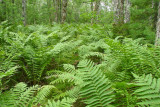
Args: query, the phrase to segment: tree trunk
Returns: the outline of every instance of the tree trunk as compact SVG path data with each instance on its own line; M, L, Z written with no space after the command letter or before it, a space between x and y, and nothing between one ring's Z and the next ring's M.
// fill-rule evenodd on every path
M115 0L113 1L114 9L113 9L115 12L115 17L114 18L115 24L123 24L124 22L124 0Z
M49 6L47 6L49 18L49 23L53 22L52 21L50 7L51 9L51 1L49 0L47 0L47 5Z
M114 22L115 24L118 23L118 15L119 17L118 12L118 0L112 0L113 9L114 13Z
M59 10L58 0L53 0L54 5L55 9L54 16L55 14L55 20L54 18L55 22L58 22L58 8Z
M96 0L95 5L94 11L96 16L95 19L96 20L98 20L98 15L99 11L100 3L101 0Z
M16 1L12 0L12 12L13 22L15 19L15 11L14 10L15 2Z
M155 45L158 46L160 45L160 39L159 41L160 35L160 3L159 1L158 12L157 23L156 32L156 36Z
M59 0L59 22L63 21L62 20L62 0Z
M118 4L119 10L119 23L123 24L124 22L124 0L119 0L119 6Z
M128 23L130 20L130 5L131 5L129 0L125 0L125 14L124 23Z
M94 10L93 7L93 1L91 1L91 9L92 13L91 22L92 25L97 19L98 21L98 16L100 4L101 0L96 0L95 3Z
M2 0L0 1L2 4L3 12L0 14L2 14L0 17L2 21L8 20L7 19L7 10L6 1ZM2 19L1 17L2 16Z
M94 21L93 14L93 0L91 0L91 15L92 13L91 20L91 24L93 24L93 19Z
M66 21L67 9L68 0L63 0L62 15L62 21L61 22L62 24Z
M80 21L79 20L80 12L80 8L77 6L76 5L77 9L76 7L75 18L76 22Z
M157 17L158 19L157 15L158 17L158 12L154 12L156 13L152 16L151 15L151 19L153 16L153 23L152 21L153 27L155 30L157 26L157 19L158 21ZM152 6L154 10L158 10L159 2L156 2L152 1ZM153 7L153 5L154 5L154 6Z
M94 11L97 13L98 13L100 4L100 0L96 0L95 5Z
M27 23L26 20L27 16L26 18L26 4L27 0L22 0L22 11L23 23L25 27Z

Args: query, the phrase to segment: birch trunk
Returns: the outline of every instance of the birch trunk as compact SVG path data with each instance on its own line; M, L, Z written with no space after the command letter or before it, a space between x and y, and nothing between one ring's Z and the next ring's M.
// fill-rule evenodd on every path
M124 22L124 0L119 0L119 6L118 4L119 10L119 23L123 24Z
M155 45L158 46L160 45L160 39L159 41L160 35L160 3L159 1L158 12L157 22L156 31L156 36Z
M61 23L63 24L65 22L67 13L67 8L68 0L63 0L62 15L62 19Z
M27 0L22 0L22 11L23 23L25 27L26 25L26 4Z
M96 14L98 13L100 4L100 0L96 0L95 5L95 6L94 10Z
M113 9L115 13L114 18L115 25L116 24L123 24L124 22L124 0L114 0L113 3L114 8Z
M113 7L114 15L114 22L117 23L118 23L118 16L119 18L118 9L118 0L112 0Z
M95 2L95 6L93 12L92 16L93 14L91 21L91 23L94 23L97 19L98 21L98 16L100 4L101 0L96 0ZM93 9L92 5L91 8Z
M124 23L128 23L130 20L130 5L131 5L129 0L125 0L125 17L124 15L125 19L124 17Z
M94 21L93 14L93 0L91 0L91 15L92 13L91 20L91 24L93 24L93 19Z

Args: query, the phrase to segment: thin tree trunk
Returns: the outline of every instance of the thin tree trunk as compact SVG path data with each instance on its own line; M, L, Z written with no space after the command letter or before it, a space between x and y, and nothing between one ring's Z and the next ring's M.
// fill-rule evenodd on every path
M156 29L157 25L157 19L158 21L157 17L158 19L157 15L158 17L158 12L154 12L156 13L152 16L150 17L154 19L153 20L152 24L154 29ZM152 1L152 6L154 10L158 10L159 2L156 2Z
M58 12L59 15L58 16L60 17L58 18L60 23L62 20L62 0L59 0L58 3L59 7L58 5L59 14Z
M48 11L49 19L49 23L53 22L52 21L50 9L51 5L51 1L49 0L47 0L47 3L48 7L47 5Z
M156 32L156 36L155 45L158 46L160 45L160 39L159 41L160 37L160 3L159 1L158 11L157 24Z
M63 24L65 22L67 13L67 8L68 0L63 0L63 4L62 13L62 19L61 23Z
M114 17L115 24L123 24L124 22L124 0L114 0L113 4L115 8L114 7L115 15L115 19Z
M55 14L55 20L54 18L55 22L58 22L58 10L59 6L58 8L59 4L58 6L58 0L53 0L55 9L54 16Z
M23 23L25 27L27 23L26 20L27 16L26 18L26 4L27 0L22 0L22 11Z
M100 0L96 0L95 5L94 11L97 13L98 13L100 4Z
M77 8L75 14L75 19L77 23L79 20L80 12L80 8L76 6Z
M130 5L131 5L129 0L125 0L125 14L124 23L128 23L130 20Z
M95 19L96 20L98 20L98 15L99 11L100 3L101 0L96 0L95 5L94 11L96 16Z
M1 0L2 6L4 7L2 7L4 11L2 13L2 21L8 20L7 19L7 10L6 1L2 0Z
M38 8L37 7L38 2L36 1L32 1L34 9ZM34 17L34 24L37 24L37 20L36 19L38 18Z
M0 21L3 21L3 15L4 15L2 11L0 14ZM3 6L3 0L0 0L0 4L1 3L3 9L4 9Z
M154 0L152 0L152 7L153 9L155 4Z
M119 0L119 23L123 24L124 22L124 0Z
M118 16L119 18L118 9L118 0L112 0L113 7L114 15L114 23L117 24L118 22Z
M96 0L95 3L94 10L93 7L93 1L91 1L91 9L92 13L91 22L92 25L96 20L98 20L99 7L100 5L101 0Z
M13 5L12 10L13 8L12 13L13 17L12 15L14 21L15 17L15 11L14 10L15 2L16 1L12 0L12 7Z
M94 21L93 14L93 0L91 0L91 15L92 13L91 20L91 24L93 24L93 19Z

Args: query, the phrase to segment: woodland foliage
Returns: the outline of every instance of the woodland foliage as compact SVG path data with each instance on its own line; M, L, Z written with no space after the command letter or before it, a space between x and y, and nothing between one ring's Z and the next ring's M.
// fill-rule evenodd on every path
M112 36L112 31L109 26L94 25L86 24L55 24L51 26L43 25L29 25L25 27L21 25L16 26L10 25L7 21L0 24L0 106L5 107L79 107L120 107L124 106L131 107L140 106L155 107L160 104L160 70L159 66L160 62L160 48L148 43L143 39L137 39L125 38L120 36L113 39Z
M159 40L160 36L160 0L0 0L0 107L159 107L160 103L160 44Z

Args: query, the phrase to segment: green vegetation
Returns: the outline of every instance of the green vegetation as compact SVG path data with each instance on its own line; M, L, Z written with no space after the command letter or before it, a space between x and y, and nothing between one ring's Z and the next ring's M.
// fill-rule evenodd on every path
M92 0L45 0L14 0L10 1L0 0L0 85L0 107L158 107L160 104L160 47L158 41L160 37L158 26L160 19L160 8L160 2L157 0L116 0Z
M142 39L133 40L128 38L122 39L118 38L114 39L109 38L109 31L105 31L106 27L98 25L80 24L81 25L73 24L66 24L62 25L58 24L51 26L32 25L25 27L19 26L16 28L13 26L7 26L7 22L1 24L1 35L0 39L1 43L1 63L0 67L1 87L0 104L4 107L22 107L40 106L38 105L49 107L69 107L73 104L75 107L84 106L95 107L102 106L100 107L113 106L131 106L146 105L159 104L159 86L159 79L155 79L160 77L159 65L160 57L160 48L150 44L141 44ZM138 75L145 75L142 77L136 76Z

